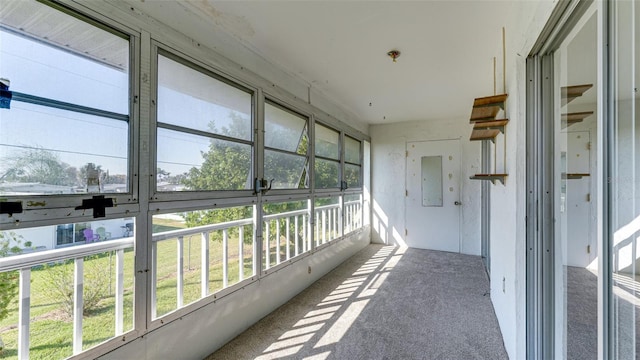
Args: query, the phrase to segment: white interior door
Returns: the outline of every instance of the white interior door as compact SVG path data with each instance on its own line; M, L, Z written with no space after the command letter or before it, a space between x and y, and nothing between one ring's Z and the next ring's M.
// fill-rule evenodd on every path
M440 140L435 141L407 142L407 150L406 199L405 204L406 226L406 242L408 246L418 248L454 252L460 252L459 226L460 210L460 145L459 140Z
M591 176L580 176L576 174L590 174L590 152L589 148L590 138L589 131L567 132L567 164L566 195L567 229L567 265L571 266L586 267L590 261L590 252L596 251L591 244L591 235L590 194L589 196Z

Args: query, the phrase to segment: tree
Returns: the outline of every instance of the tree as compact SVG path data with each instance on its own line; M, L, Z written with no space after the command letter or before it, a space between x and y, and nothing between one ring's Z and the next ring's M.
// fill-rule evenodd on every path
M10 271L6 272L0 272L0 322L8 316L8 308L11 303L17 296L19 284L19 275L18 271ZM10 231L0 231L0 257L5 257L20 254L22 251L22 236ZM30 247L31 243L25 241L24 246ZM2 351L3 343L0 338L0 351Z
M5 168L4 173L0 178L8 181L27 182L32 182L44 184L57 185L73 186L77 185L75 168L71 167L67 164L61 161L57 155L50 151L39 148L25 150L13 156L9 157L5 160Z

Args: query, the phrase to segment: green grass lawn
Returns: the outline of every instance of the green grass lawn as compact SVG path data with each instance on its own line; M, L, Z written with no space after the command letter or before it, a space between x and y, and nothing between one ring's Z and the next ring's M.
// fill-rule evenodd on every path
M30 359L47 359L64 358L72 355L73 322L64 312L60 297L53 297L47 267L33 269L31 273L30 346ZM83 316L83 349L88 349L115 336L115 256L107 252L99 256L85 259L85 277L89 276L92 268L100 269L99 276L110 283L108 294L95 306ZM157 243L157 291L156 316L160 317L177 309L177 239L170 239ZM202 240L199 234L183 238L183 274L184 278L183 297L183 306L201 299L200 279L203 271L201 257ZM241 257L244 279L253 275L251 226L246 226L242 257L239 256L239 240L237 231L230 231L228 239L228 287L238 282ZM210 232L209 247L209 274L208 293L211 294L223 288L222 254L222 232ZM17 298L11 305L9 316L0 323L0 336L5 344L4 352L0 355L2 359L17 359L18 315ZM134 253L132 249L125 252L124 261L124 332L133 328ZM185 227L184 223L167 219L154 219L153 232L161 232ZM275 235L272 235L270 253L271 266L275 266L276 250ZM284 231L281 235L281 261L286 259ZM295 255L294 245L290 244L291 258ZM64 266L73 268L73 263L57 265ZM303 246L300 241L300 253Z
M64 313L61 299L53 297L47 268L34 268L31 273L30 346L30 359L45 359L64 358L72 355L73 321ZM113 337L115 333L115 256L106 253L85 260L85 277L90 268L102 269L103 281L109 281L111 290L97 305L83 316L83 349L87 349ZM177 309L177 239L171 239L157 243L157 317L161 316ZM202 269L201 258L201 236L185 237L183 242L184 270L183 306L198 300L201 296L200 282ZM0 336L6 345L0 359L17 359L18 317L18 301L17 297L12 303L9 310L9 316L0 323ZM221 231L217 236L213 232L209 241L209 295L223 288L222 255ZM124 256L124 326L125 332L133 327L134 252L130 249ZM239 246L237 233L230 232L228 243L228 286L235 284L239 278ZM243 243L243 274L245 278L252 276L252 244ZM153 230L157 232L172 230L185 227L183 223L165 219L154 219ZM249 226L245 230L245 241L251 241L250 230ZM57 267L73 267L73 263L56 265Z

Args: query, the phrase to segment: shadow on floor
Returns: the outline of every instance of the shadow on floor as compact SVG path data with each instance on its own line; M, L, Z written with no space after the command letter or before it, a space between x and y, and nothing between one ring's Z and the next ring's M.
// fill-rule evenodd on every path
M286 304L264 318L206 359L455 359L507 359L501 335L489 295L489 284L480 257L442 252L377 245L370 245L309 287Z

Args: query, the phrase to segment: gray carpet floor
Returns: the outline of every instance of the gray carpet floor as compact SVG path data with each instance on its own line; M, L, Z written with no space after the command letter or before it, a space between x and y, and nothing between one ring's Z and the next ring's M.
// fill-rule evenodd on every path
M567 326L567 359L584 360L597 359L597 277L591 272L585 268L573 267L568 266L566 269L566 280L567 292L566 296Z
M388 246L370 245L309 287L286 304L264 318L206 359L459 359L508 359L489 295L489 283L480 257L417 249L404 249Z

